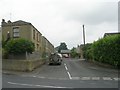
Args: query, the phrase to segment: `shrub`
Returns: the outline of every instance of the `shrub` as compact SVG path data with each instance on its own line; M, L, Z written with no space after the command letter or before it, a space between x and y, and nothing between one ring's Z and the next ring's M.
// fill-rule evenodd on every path
M26 52L31 53L34 51L34 44L30 41L23 39L19 38L21 39L12 39L6 43L5 48L6 51L10 54L15 54L13 55L17 54L21 54Z

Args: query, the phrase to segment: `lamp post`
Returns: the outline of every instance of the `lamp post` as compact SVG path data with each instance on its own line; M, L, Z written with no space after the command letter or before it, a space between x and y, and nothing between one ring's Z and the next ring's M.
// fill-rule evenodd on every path
M84 47L85 45L85 29L83 24L83 37Z

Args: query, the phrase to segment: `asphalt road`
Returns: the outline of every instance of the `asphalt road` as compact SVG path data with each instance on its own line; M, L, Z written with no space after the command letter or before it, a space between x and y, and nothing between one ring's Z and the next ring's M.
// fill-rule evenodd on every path
M8 74L4 72L2 76L2 83L3 88L118 88L118 80L119 80L118 76L118 72L117 70L103 67L93 64L81 59L71 59L67 58L69 59L63 59L62 65L53 65L49 66L47 63L41 67L37 69L32 72L27 73L23 72L25 73Z

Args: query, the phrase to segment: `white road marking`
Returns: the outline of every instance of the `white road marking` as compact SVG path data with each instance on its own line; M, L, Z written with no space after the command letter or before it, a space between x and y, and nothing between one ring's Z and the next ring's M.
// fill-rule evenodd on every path
M42 78L42 79L47 77L40 77L40 76L37 78Z
M16 85L29 86L34 86L38 87L51 88L68 88L66 87L62 87L56 86L52 86L40 85L28 84L18 83L8 82L9 84Z
M68 68L66 64L64 63L65 68L69 77L69 79L72 79L70 72L69 73Z
M116 77L114 78L112 78L116 81L120 80L120 78Z
M103 80L112 80L111 77L103 77Z
M82 77L81 80L90 80L90 77Z
M100 80L100 77L92 77L92 80Z
M64 65L66 66L65 62Z
M73 80L80 80L80 77L72 77Z
M69 77L69 79L72 79L71 75L67 70L67 73Z
M68 72L68 69L66 65L65 67Z

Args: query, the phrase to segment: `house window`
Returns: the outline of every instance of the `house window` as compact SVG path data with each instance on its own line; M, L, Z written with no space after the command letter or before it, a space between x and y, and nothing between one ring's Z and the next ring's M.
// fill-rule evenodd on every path
M19 28L20 27L13 27L13 37L16 38L20 37Z
M33 38L35 41L35 30L33 30Z
M39 41L39 33L37 33L37 41Z

